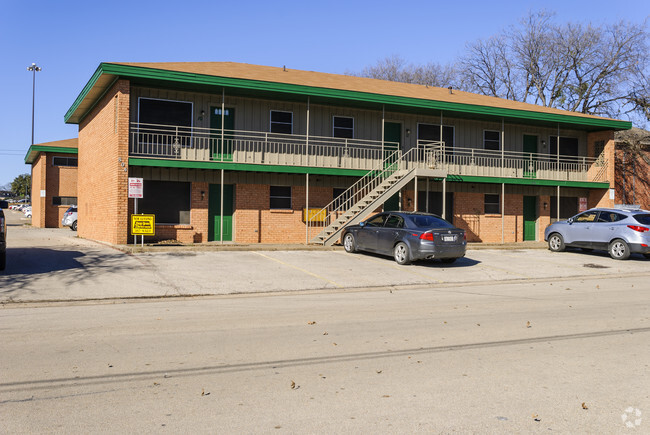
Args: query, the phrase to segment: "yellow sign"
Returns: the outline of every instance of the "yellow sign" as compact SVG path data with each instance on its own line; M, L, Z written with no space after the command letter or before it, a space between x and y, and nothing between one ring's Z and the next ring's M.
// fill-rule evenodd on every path
M131 235L148 235L150 236L155 235L155 215L151 214L147 215L141 214L135 215L131 215Z
M326 217L326 213L324 209L318 208L312 208L306 209L306 207L303 211L303 221L305 222L309 221L314 222L324 222Z

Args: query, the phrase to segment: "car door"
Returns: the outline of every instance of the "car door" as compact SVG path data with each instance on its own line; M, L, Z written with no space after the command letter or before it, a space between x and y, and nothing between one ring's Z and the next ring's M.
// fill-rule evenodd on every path
M595 210L585 212L574 217L572 222L567 230L567 236L565 242L576 246L587 247L591 247L593 237L592 230L597 221L598 211Z
M393 251L393 246L399 238L401 229L404 227L404 220L400 215L390 214L386 220L383 227L378 229L377 234L377 252L384 254L391 255Z
M379 231L383 226L388 214L383 213L372 217L364 223L364 224L359 230L357 234L357 247L362 250L377 251L377 239Z
M614 238L621 226L618 222L626 218L626 216L613 211L601 210L599 214L597 223L592 226L592 233L593 247L599 249L607 249L610 241Z

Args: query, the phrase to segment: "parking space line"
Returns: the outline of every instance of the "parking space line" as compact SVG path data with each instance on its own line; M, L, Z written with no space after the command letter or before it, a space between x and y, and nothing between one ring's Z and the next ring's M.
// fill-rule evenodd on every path
M257 251L252 251L258 255L279 263L283 265L297 270L314 277L325 281L339 288L343 288L343 286L331 280L314 273L293 265L282 261L278 259L269 256Z

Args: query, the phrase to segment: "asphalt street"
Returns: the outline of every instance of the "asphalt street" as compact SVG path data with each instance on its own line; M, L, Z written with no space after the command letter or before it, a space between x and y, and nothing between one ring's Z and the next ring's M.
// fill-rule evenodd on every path
M460 433L647 433L650 422L650 268L642 257L619 263L604 254L552 253L542 249L474 250L452 267L427 262L400 268L389 258L332 251L176 251L127 254L111 247L79 239L70 230L23 228L14 220L9 232L10 256L7 270L0 277L0 433L8 433Z

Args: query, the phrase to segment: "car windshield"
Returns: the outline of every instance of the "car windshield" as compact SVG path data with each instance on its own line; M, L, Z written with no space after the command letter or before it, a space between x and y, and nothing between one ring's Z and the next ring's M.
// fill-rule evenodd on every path
M427 215L421 215L417 216L410 216L409 218L413 225L418 228L455 228L452 224L441 218L435 216Z
M650 225L650 214L638 214L633 216L636 221L642 224L646 225Z

